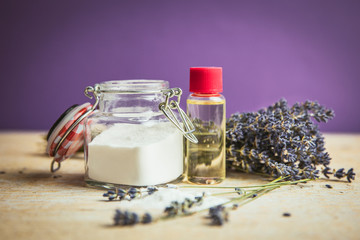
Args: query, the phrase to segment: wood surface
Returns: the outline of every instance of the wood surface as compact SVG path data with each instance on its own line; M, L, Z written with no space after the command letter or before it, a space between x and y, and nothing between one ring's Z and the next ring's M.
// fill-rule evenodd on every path
M301 185L285 186L275 190L230 213L230 220L226 225L219 227L207 226L208 220L204 218L206 213L149 224L130 227L112 227L114 210L119 206L120 202L105 202L101 196L104 191L86 187L83 181L84 163L82 156L78 155L64 162L59 172L51 174L49 170L51 159L44 154L45 143L43 139L45 133L33 132L0 132L0 192L0 239L121 239L278 239L360 239L360 186L358 178L352 183L322 179ZM346 169L353 167L359 175L360 165L360 134L326 134L326 146L333 160L331 165L334 169L342 167ZM262 177L246 174L231 172L222 186L242 186L267 182ZM291 213L290 217L283 217L284 212ZM326 188L324 184L330 184L333 188Z

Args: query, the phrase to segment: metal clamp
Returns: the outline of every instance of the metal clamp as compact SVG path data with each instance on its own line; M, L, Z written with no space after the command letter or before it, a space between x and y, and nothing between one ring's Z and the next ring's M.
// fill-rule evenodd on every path
M55 172L60 169L61 165L61 163L54 160L53 160L51 164L51 169L50 167L51 172ZM57 167L55 169L55 163L57 163Z
M159 108L168 119L170 121L177 127L188 140L194 143L198 143L198 141L196 137L193 133L195 130L195 128L191 121L184 111L181 109L179 105L182 92L183 91L179 88L171 88L173 89L164 90L163 92L166 97L165 102L163 102L159 104ZM178 120L172 109L176 109L178 112L184 126L182 126L181 122ZM169 99L173 97L177 97L177 101L171 100Z
M97 84L96 83L94 87L90 86L86 87L84 91L84 93L88 98L92 99L94 95L95 99L96 97L96 102L94 104L92 109L94 110L98 104L99 102L100 90L100 86ZM93 96L90 95L91 92Z

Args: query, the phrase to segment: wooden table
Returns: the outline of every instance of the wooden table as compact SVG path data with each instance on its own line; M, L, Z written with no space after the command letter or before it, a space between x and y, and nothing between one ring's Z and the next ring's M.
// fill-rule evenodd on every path
M358 180L350 184L344 181L317 180L303 185L283 186L230 213L230 221L222 227L212 227L207 225L208 220L204 218L205 213L183 218L179 218L147 225L138 225L131 227L112 227L112 217L120 202L104 202L102 196L103 191L85 187L83 180L84 164L81 156L77 156L63 163L60 171L55 174L49 173L50 158L44 154L45 143L43 139L44 133L28 132L1 132L0 137L0 173L0 239L160 239L306 239L360 239L360 184ZM327 148L333 159L332 168L355 168L355 173L360 171L360 135L326 134ZM222 185L245 185L265 183L262 177L232 172ZM292 213L290 217L283 217L284 212ZM326 188L324 184L331 184L333 189Z

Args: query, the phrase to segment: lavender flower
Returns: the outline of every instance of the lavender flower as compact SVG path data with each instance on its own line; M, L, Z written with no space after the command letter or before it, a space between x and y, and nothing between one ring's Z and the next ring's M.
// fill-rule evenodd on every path
M123 188L118 188L114 190L110 190L103 194L103 197L107 197L109 201L116 200L130 200L141 197L142 196L145 194L151 195L152 194L157 191L158 191L158 188L154 186L150 186L144 189L136 188L132 187L127 190L121 189Z
M313 119L318 122L326 122L335 116L333 110L326 108L315 101L307 101L301 104L297 103L289 107L284 98L265 109L262 109L257 112L239 113L232 115L227 121L226 143L227 167L231 169L247 172L252 172L266 174L275 177L284 176L290 176L290 180L311 179L319 178L320 171L316 169L319 164L325 167L321 172L327 178L332 174L338 179L346 177L349 182L354 179L355 174L351 168L346 174L343 168L331 173L329 166L331 159L325 148L324 138L318 129L318 126L311 120Z

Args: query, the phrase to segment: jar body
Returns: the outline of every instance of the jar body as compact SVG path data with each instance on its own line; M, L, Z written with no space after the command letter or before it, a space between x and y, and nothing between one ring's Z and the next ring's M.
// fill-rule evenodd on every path
M168 88L168 82L159 80L124 80L107 82L100 84L101 91L98 111L94 112L87 120L85 127L85 180L88 185L92 186L109 188L118 185L140 186L157 185L173 181L182 177L183 173L183 137L181 133L162 113L159 109L159 104L166 99L161 91Z

